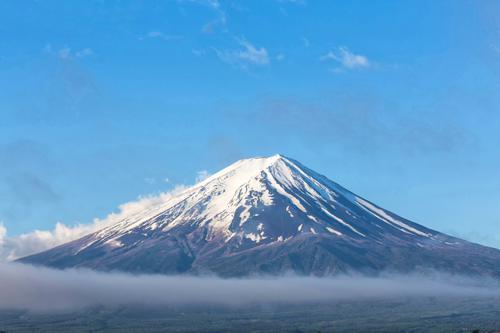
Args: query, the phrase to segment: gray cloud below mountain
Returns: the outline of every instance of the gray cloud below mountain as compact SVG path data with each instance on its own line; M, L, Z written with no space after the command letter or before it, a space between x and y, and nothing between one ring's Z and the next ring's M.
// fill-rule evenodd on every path
M499 296L499 281L475 280L468 278L436 274L431 276L415 275L404 276L388 275L376 278L353 276L344 276L332 278L323 278L288 276L277 278L256 277L241 279L222 279L214 277L173 276L151 275L133 275L118 273L102 273L85 270L71 270L61 271L12 263L0 265L0 309L26 309L34 311L70 311L98 304L107 306L132 305L176 305L203 304L240 305L251 304L317 302L350 299L365 299L398 297L445 296L488 297Z

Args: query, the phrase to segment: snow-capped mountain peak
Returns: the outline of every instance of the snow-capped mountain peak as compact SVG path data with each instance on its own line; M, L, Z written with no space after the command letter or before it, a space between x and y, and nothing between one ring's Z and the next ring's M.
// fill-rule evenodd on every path
M239 275L254 272L282 272L289 270L303 273L328 274L350 270L377 271L386 266L404 270L421 265L429 265L433 267L463 267L463 256L473 259L486 256L487 265L470 265L469 269L496 272L498 253L443 234L407 220L374 204L294 160L280 155L240 160L176 195L166 196L154 206L130 216L113 225L77 240L38 254L20 260L60 267L83 266L107 270L114 269L138 272L157 272L168 273L210 271L225 275ZM463 249L470 249L469 255Z
M324 233L338 237L363 238L370 237L379 238L386 234L392 234L406 238L408 236L430 237L432 233L424 228L419 228L406 221L381 209L346 190L337 184L294 161L281 155L275 155L270 157L245 159L238 161L179 194L170 198L153 209L120 222L97 233L91 244L84 244L83 249L97 242L105 242L117 246L124 243L123 238L130 238L130 233L138 233L144 237L160 233L166 233L175 228L203 228L206 240L221 239L226 242L230 239L236 239L239 243L252 242L257 244L286 240L301 234L308 233L319 234Z

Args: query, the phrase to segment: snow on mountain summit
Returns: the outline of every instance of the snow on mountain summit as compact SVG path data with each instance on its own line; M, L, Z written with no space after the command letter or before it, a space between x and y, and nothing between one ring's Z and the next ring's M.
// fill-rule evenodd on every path
M96 237L82 247L84 249L93 244L104 242L115 247L126 245L125 239L131 239L130 235L138 233L146 237L151 234L164 233L181 226L201 228L205 230L207 240L218 238L226 240L233 238L241 242L249 241L255 243L283 241L303 233L326 233L340 237L379 237L385 233L394 233L403 236L409 235L427 237L432 234L426 229L421 229L379 208L365 200L356 196L335 183L294 161L281 155L275 155L267 158L251 158L238 161L179 194L168 199L154 209L122 221L97 233Z

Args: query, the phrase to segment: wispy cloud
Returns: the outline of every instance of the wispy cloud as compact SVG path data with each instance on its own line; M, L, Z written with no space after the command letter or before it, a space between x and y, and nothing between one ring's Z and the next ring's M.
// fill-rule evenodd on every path
M75 55L80 58L89 56L94 55L94 51L91 49L89 48L85 48L81 50L76 52Z
M336 62L340 65L340 69L345 69L349 70L358 69L369 68L373 66L372 62L368 58L368 57L360 54L356 54L352 52L346 47L342 46L335 50L330 51L319 58L323 61L327 61L332 60Z
M277 0L278 3L284 3L297 4L304 5L306 4L306 0Z
M166 34L160 31L158 31L154 30L156 31L152 31L148 32L145 36L139 38L140 40L151 39L159 39L167 41L178 40L183 39L184 37L180 35L178 35Z
M263 47L258 47L254 45L245 39L241 38L237 38L236 40L241 47L240 49L236 50L222 50L214 49L219 59L227 63L243 68L247 68L248 65L255 65L259 66L268 65L270 62L270 58L267 49Z
M220 2L217 0L178 0L178 2L187 2L196 4L210 7L214 9L216 9L220 8Z
M146 183L152 185L156 183L156 179L155 178L147 177L143 180L146 182Z
M216 19L212 20L207 23L202 27L201 31L206 34L210 34L214 33L219 29L224 30L227 22L227 17L224 11L220 10L218 10L218 16Z
M192 49L192 54L197 57L201 57L206 55L207 53L208 52L204 49Z
M72 50L70 47L66 46L59 48L53 48L51 44L47 44L43 49L46 53L55 55L59 58L63 60L65 60L73 58L83 58L95 55L94 51L90 48L85 48L78 50Z
M304 47L307 48L310 46L310 42L308 38L304 37L301 37L301 41Z
M71 49L69 47L65 47L58 50L57 51L58 56L62 59L66 59L70 57L71 53Z
M220 2L217 0L178 0L178 2L183 3L190 3L206 7L212 10L215 14L215 19L211 20L202 26L201 31L206 34L212 34L220 30L224 30L227 22L227 16L225 11L222 7Z

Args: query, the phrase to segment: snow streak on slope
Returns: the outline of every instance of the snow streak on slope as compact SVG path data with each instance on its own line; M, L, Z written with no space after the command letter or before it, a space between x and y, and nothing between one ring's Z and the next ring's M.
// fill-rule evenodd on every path
M413 233L417 235L428 237L432 235L431 234L417 230L417 229L406 224L393 218L381 209L376 207L372 204L360 198L356 198L356 200L364 210L365 208L369 213L373 214L383 221L391 225L395 225L399 226L401 231L408 233Z

